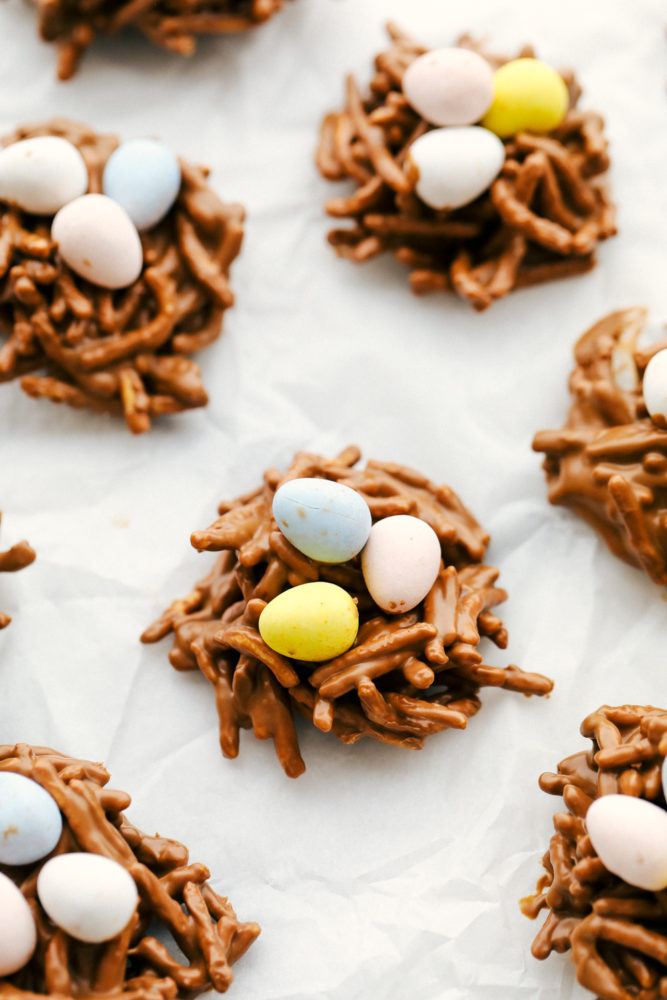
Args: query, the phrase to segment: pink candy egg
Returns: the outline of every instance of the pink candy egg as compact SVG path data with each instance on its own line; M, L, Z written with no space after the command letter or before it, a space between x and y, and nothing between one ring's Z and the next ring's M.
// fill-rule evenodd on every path
M491 105L494 91L493 72L489 64L478 54L467 49L454 47L435 50L418 57L407 69L403 78L403 91L410 105L427 121L437 126L468 125L479 121Z

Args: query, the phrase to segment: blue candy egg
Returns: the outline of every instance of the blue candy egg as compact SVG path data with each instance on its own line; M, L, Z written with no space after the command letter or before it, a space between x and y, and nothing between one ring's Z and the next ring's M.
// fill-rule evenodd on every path
M273 515L282 533L302 553L319 562L334 564L345 562L353 557L364 547L371 529L371 515L368 505L356 491L340 483L318 478L302 478L289 481L278 488L273 501Z
M176 156L163 144L154 140L142 138L125 142L110 156L105 168L103 178L103 192L123 207L139 231L150 229L165 217L175 202L181 186L181 170Z
M47 856L56 847L62 831L62 815L53 797L35 781L16 773L0 771L0 864L12 866L30 864Z

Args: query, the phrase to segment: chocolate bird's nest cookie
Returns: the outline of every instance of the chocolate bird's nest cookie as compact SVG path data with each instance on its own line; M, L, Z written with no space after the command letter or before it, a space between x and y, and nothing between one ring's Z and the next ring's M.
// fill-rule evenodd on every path
M571 508L597 530L615 555L646 572L656 584L667 585L667 432L656 425L648 415L642 392L642 375L651 357L667 345L666 339L641 348L638 340L646 321L646 311L638 308L615 312L596 324L580 338L575 347L576 366L569 380L574 401L563 429L537 433L532 448L546 455L544 464L551 502Z
M377 56L369 93L364 98L353 75L347 78L345 110L328 114L323 121L317 157L318 170L329 180L353 180L357 186L353 195L327 201L326 212L337 219L350 219L352 226L330 230L328 240L340 255L361 263L387 250L409 268L412 292L453 291L481 311L514 289L585 272L594 267L597 243L615 233L615 210L602 179L609 165L603 119L595 112L578 110L579 88L571 72L562 74L570 92L570 108L561 124L546 136L522 132L505 140L506 156L500 175L476 201L452 211L431 209L415 193L415 179L405 168L411 144L433 128L409 104L401 88L406 67L427 50L390 24L391 47ZM455 44L479 52L495 69L509 60L485 52L466 35ZM526 46L518 56L533 56L533 49Z
M667 892L641 890L608 871L591 845L586 826L586 814L591 803L601 795L620 794L644 798L666 809L660 774L667 751L667 711L650 707L624 706L615 708L604 706L584 720L580 732L592 741L592 749L574 754L559 763L557 774L545 773L540 777L540 787L549 794L562 795L567 810L554 814L555 833L543 861L546 872L539 882L537 894L522 901L523 912L534 919L544 908L548 915L531 948L535 958L544 959L553 951L561 953L570 949L579 982L603 1000L656 1000L667 995Z
M47 859L19 868L0 866L0 870L14 880L31 907L37 926L37 948L30 962L20 971L0 981L0 995L7 1000L31 1000L45 996L77 998L100 996L130 1000L171 1000L190 997L211 989L225 993L233 980L231 965L241 957L260 932L256 923L239 923L229 901L212 890L206 866L189 862L187 849L177 841L144 834L129 823L124 813L132 801L127 793L106 788L110 776L101 764L77 760L45 748L20 744L0 746L0 772L9 771L28 777L42 786L55 800L63 816L63 833L51 856L73 852L88 852L112 859L126 868L136 883L140 899L134 918L118 936L104 944L90 945L75 939L51 922L39 902L36 885L40 869ZM161 941L153 935L159 930Z
M486 685L529 694L548 694L553 682L510 665L505 668L486 666L478 646L485 636L504 649L508 633L491 609L507 597L496 585L498 570L482 563L489 538L449 486L438 486L416 471L395 464L369 461L365 469L354 469L361 452L350 446L333 460L301 452L285 474L269 469L259 490L220 505L220 518L207 530L195 532L191 540L196 549L222 552L209 572L187 597L177 601L141 636L144 642L156 642L172 631L176 639L169 659L176 670L200 670L214 687L220 723L220 745L226 758L238 755L240 728L252 728L259 739L272 738L281 763L288 776L297 777L305 768L299 749L293 715L295 711L348 744L367 736L397 746L420 749L428 735L449 728L463 729L481 706L479 691ZM388 616L372 600L361 573L359 556L338 566L314 562L296 549L279 530L272 515L273 496L282 482L303 477L325 478L353 488L368 504L373 520L404 513L427 521L439 538L443 559L438 577L424 600L408 613ZM266 645L258 632L258 619L267 602L290 587L318 580L338 584L356 599L361 623L355 644L348 651L328 662L308 664L281 656Z
M236 33L250 29L264 22L283 7L284 0L120 0L33 0L38 9L39 31L44 40L57 43L59 50L58 75L61 80L69 79L76 72L82 55L97 35L113 35L127 27L137 28L151 42L181 55L190 55L195 51L197 34Z
M207 405L208 399L198 366L186 356L210 344L220 335L224 311L234 302L229 283L229 267L239 252L243 236L244 211L239 205L222 203L207 183L207 171L181 161L182 182L178 199L164 220L141 235L144 263L142 273L131 286L113 292L89 283L65 265L50 234L50 218L25 213L0 201L0 382L21 378L21 387L30 396L106 413L123 415L133 434L148 430L154 417ZM115 136L98 134L84 126L58 118L44 125L21 128L4 140L5 145L35 136L52 135L64 138L79 148L89 172L89 192L100 193L104 166L119 142Z
M0 551L0 572L15 572L29 565L35 560L36 556L34 551L27 541L21 541L5 551ZM11 623L11 617L0 610L0 629L4 628ZM0 512L0 521L2 516Z

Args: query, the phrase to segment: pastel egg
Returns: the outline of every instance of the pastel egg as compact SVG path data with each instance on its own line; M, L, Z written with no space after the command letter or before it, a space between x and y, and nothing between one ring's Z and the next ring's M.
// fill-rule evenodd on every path
M361 557L364 580L373 600L385 611L396 614L408 611L421 602L430 590L438 575L442 557L439 539L428 523L418 518L407 515L395 515L376 522L373 526L366 546Z
M520 58L504 64L494 73L494 95L492 103L482 120L482 125L502 138L524 131L546 133L557 127L566 115L569 105L569 93L563 78L552 68L539 60L531 58Z
M60 811L53 797L36 782L22 775L11 772L0 772L0 865L21 865L34 863L50 854L58 842L62 829L62 819Z
M123 208L109 197L98 194L86 194L63 207L54 218L52 226L52 238L57 242L61 256L74 271L94 284L111 289L126 287L136 281L143 267L143 252L141 242L135 226Z
M12 144L0 152L0 199L28 212L36 214L53 214L70 201L80 196L87 190L89 182L87 168L79 150L71 143L63 138L55 136L41 136L23 140Z
M418 57L408 68L403 77L402 86L404 95L413 109L431 124L442 126L456 126L472 124L480 119L488 109L493 99L493 70L487 61L477 53L460 47L433 50Z
M24 896L9 877L0 872L0 976L8 976L22 968L29 960L35 948L37 939L35 923L29 906Z
M369 508L361 495L351 488L339 483L319 478L299 478L285 483L276 491L273 502L273 515L280 530L297 549L314 560L331 564L342 563L354 557L364 547L371 529L371 516Z
M600 797L592 803L586 815L586 826L592 845L606 868L633 886L650 891L657 891L667 888L667 810L647 800L620 794L611 794Z
M476 126L465 126L431 130L419 138L410 147L408 159L409 167L416 172L416 192L423 202L435 209L455 209L473 201L488 188L500 172L505 160L505 148L498 137L486 129Z
M663 760L662 771L662 781L663 793L667 801L667 757Z
M163 144L152 139L140 138L126 142L116 149L107 162L103 176L103 192L122 206L139 231L150 229L158 223L168 214L178 195L181 185L181 170L178 160L171 150Z
M272 649L282 655L305 661L316 662L327 660L337 656L346 651L354 642L358 629L358 612L356 604L350 595L338 585L320 581L300 585L285 591L269 602L260 615L258 627L264 642Z
M127 925L137 907L138 895L135 883L128 871L116 861L100 855L85 853L68 853L51 858L42 868L37 879L37 891L40 903L53 923L78 940L90 943L100 943L116 937Z
M645 370L643 378L643 394L646 407L653 421L662 429L667 429L667 349L663 349L652 356Z

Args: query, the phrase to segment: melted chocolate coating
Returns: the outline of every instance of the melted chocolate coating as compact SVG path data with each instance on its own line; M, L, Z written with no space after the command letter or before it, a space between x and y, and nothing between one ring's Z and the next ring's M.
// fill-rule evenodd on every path
M51 856L82 850L108 857L126 867L136 883L140 899L135 915L119 936L98 946L77 941L52 923L40 905L36 892L37 877L45 859L21 868L0 866L0 870L14 880L30 905L37 927L38 943L31 961L14 975L0 980L0 997L9 1000L35 1000L47 996L89 999L100 996L130 1000L172 1000L191 997L210 989L226 992L233 979L231 964L240 958L261 931L256 923L240 924L228 900L214 892L208 881L210 875L205 865L189 862L187 849L176 841L144 834L129 823L124 813L132 801L126 793L105 788L110 776L102 765L70 758L50 749L21 744L0 746L0 770L21 774L37 782L53 796L63 814L63 833ZM153 936L159 924L172 940L168 946Z
M589 522L600 533L615 556L645 571L656 584L667 585L667 431L658 427L648 416L642 393L642 375L652 355L667 345L665 340L646 348L640 348L637 341L646 321L646 311L638 308L611 313L586 332L575 345L576 367L569 380L574 400L564 427L558 431L542 431L535 436L532 448L547 455L544 464L551 503L566 506Z
M9 549L5 551L0 551L0 572L15 572L31 564L36 559L36 554L28 542L24 540L14 545ZM11 623L11 617L0 610L0 629L4 628ZM0 512L0 521L2 516Z
M354 469L361 452L352 446L332 460L300 452L285 475L268 469L261 488L219 507L221 517L208 529L191 536L196 549L222 552L210 572L183 600L178 600L141 636L144 642L156 642L172 631L176 639L169 660L178 671L200 669L214 687L220 722L220 744L225 757L238 756L240 728L253 728L258 739L273 738L279 759L288 776L297 777L304 769L293 719L295 709L323 732L332 732L348 744L367 736L390 744L419 749L428 735L449 728L463 729L480 707L479 689L488 685L529 694L547 694L553 686L549 679L511 666L504 668L486 666L478 646L485 635L503 649L508 639L501 620L490 611L507 596L495 583L499 571L481 563L489 538L449 486L437 486L420 473L396 464L369 461L365 469ZM409 514L429 522L440 540L443 560L438 577L424 601L406 615L386 615L373 603L362 576L359 557L339 565L318 564L295 549L280 532L272 516L273 494L284 481L302 477L319 477L343 483L359 492L368 504L374 521L394 514ZM262 640L256 625L265 605L285 589L319 579L343 586L358 602L360 629L353 648L335 659L315 665L287 659L271 650Z
M522 912L534 919L544 908L548 915L531 948L535 958L544 959L553 951L561 953L570 949L579 982L603 1000L659 1000L667 995L667 891L651 892L632 886L606 869L588 839L585 817L591 802L603 794L624 794L643 797L667 809L661 779L663 762L667 754L667 710L629 705L620 707L603 706L584 720L581 733L592 741L591 749L574 754L558 764L558 774L546 773L540 777L540 787L549 794L562 795L567 811L554 814L555 833L542 862L547 872L539 881L537 894L522 901Z

